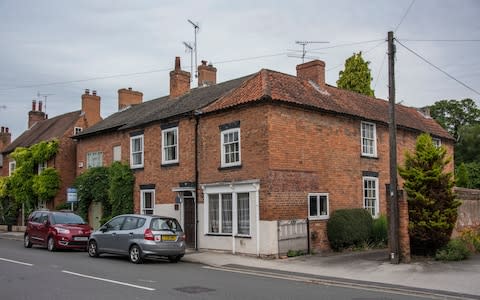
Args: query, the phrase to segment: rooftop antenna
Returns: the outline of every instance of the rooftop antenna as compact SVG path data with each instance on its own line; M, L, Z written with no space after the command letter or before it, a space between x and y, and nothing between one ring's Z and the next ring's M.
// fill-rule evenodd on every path
M194 27L194 44L195 60L195 78L198 78L197 63L197 34L200 28L197 21L197 23L195 23L189 19L186 20Z
M302 55L300 56L293 56L292 54L292 57L297 57L302 58L302 63L304 63L305 62L305 58L313 58L315 57L310 57L306 56L307 51L306 50L306 45L310 44L319 43L330 43L327 41L295 41L296 44L301 45L302 45Z
M41 91L37 91L37 99L41 98L39 97L44 97L44 111L46 115L47 112L47 97L49 96L56 95L54 94L43 94L39 92Z
M185 47L186 52L190 52L191 56L191 61L190 65L191 69L191 74L193 74L193 48L191 44L192 43L183 42L183 43ZM190 80L192 83L193 79L190 75Z

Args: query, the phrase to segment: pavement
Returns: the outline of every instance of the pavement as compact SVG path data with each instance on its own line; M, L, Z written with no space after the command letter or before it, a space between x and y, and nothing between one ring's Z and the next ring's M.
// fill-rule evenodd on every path
M268 259L245 255L233 254L211 250L207 251L196 251L188 250L182 261L202 264L209 268L229 272L233 272L321 284L351 287L365 289L371 289L411 294L430 298L453 299L480 299L480 255L473 255L468 260L456 262L441 262L423 258L414 258L410 264L391 264L388 259L388 254L386 250L374 250L345 253L337 253L326 255L310 255L279 259ZM18 240L22 240L23 232L0 232L0 238Z

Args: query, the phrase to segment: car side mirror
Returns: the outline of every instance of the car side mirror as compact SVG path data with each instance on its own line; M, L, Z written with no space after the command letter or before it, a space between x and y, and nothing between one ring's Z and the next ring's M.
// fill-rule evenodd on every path
M103 233L107 231L108 231L108 230L107 226L102 226L99 228L99 232L100 231Z
M48 220L44 220L43 223L45 225L49 225L49 221Z

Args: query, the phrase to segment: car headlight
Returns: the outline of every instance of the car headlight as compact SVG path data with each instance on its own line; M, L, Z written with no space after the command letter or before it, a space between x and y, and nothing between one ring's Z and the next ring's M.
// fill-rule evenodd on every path
M58 233L63 234L70 234L70 231L68 229L60 228L56 227L55 229L56 229Z

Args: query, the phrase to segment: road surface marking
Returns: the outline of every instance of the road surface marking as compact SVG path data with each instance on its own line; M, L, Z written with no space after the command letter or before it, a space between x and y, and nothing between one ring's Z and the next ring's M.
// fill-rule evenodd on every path
M142 289L150 291L154 291L156 289L147 287L131 284L122 282L108 279L97 277L86 275L78 273L70 272L71 271L62 270L63 273L65 273L81 277L97 280L111 283L121 285L127 286L135 288Z
M0 258L0 260L13 263L19 264L27 266L33 266L33 264L22 262L8 259L2 258Z

